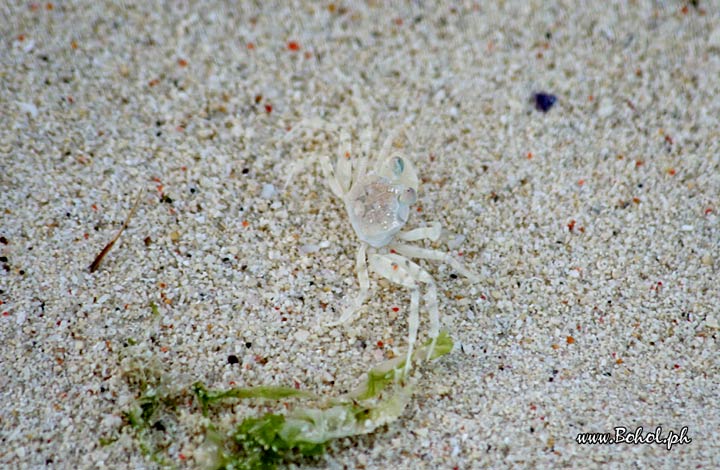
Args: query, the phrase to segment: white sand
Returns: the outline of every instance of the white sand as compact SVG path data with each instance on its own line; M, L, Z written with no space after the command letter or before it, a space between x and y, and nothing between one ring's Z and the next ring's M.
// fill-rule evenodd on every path
M349 94L355 85L372 111L368 118L381 139L396 125L407 121L411 140L398 150L414 160L424 181L412 228L438 220L451 235L464 235L462 260L482 275L473 286L443 265L424 263L438 282L444 325L462 348L423 372L417 395L401 420L367 437L339 442L320 465L353 468L612 467L711 468L720 466L719 244L720 190L720 17L716 4L702 1L682 12L683 2L617 2L614 6L576 9L573 2L480 2L482 6L394 7L293 3L242 11L222 1L194 7L124 6L91 2L0 5L0 235L4 237L0 275L0 465L9 468L152 468L129 436L102 448L98 437L114 434L133 393L121 376L122 357L155 356L179 385L201 380L211 386L283 384L331 395L355 386L359 376L391 350L401 353L406 343L407 292L372 277L373 295L361 319L344 329L319 326L339 313L345 295L357 292L353 259L357 243L342 206L324 185L316 164L300 172L286 193L280 190L293 161L319 151L338 152L336 139L282 141L288 129L306 117L321 116L358 134L366 124L355 118ZM667 450L661 445L581 446L574 441L579 432L612 432L615 426L679 432L685 425L693 442ZM168 454L173 463L189 467L202 436L197 416L181 415ZM93 275L86 268L117 231L140 188L146 193L130 226ZM535 91L554 93L559 102L545 115L528 101ZM228 365L229 354L236 354L241 364Z

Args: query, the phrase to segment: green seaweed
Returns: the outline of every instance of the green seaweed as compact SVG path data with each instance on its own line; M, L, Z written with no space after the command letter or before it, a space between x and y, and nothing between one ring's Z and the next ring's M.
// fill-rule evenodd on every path
M270 413L258 417L246 418L225 441L214 432L206 442L209 459L206 466L216 469L264 470L277 468L280 463L322 455L327 444L335 439L370 433L380 426L394 421L401 415L410 399L413 386L401 382L408 378L404 375L405 360L396 359L384 362L369 371L363 385L346 396L337 398L315 408L297 408L286 416ZM250 389L231 389L226 392L206 390L199 382L194 387L202 404L201 395L212 395L218 401L231 396L236 398L239 390L243 390L242 398L250 398ZM437 358L452 351L453 343L445 331L438 338L431 358ZM414 360L425 355L432 342L428 341L413 357ZM287 398L281 396L274 399Z
M387 361L375 367L368 372L365 384L352 394L356 399L365 400L376 396L380 393L391 383L397 380L402 380L406 378L404 369L406 361L400 356L399 358ZM430 359L434 360L452 351L453 343L446 331L441 331L438 337ZM428 340L423 347L417 350L413 355L413 360L426 357L428 348L432 345L432 341Z
M99 437L98 442L101 447L105 447L110 445L117 441L119 439L116 437Z
M282 463L296 462L303 459L319 457L323 454L328 443L334 439L369 433L378 427L398 418L409 401L410 395L408 390L403 389L388 399L371 405L363 406L352 402L327 408L301 408L290 413L286 416L272 413L268 413L262 416L244 419L231 434L229 438L223 439L214 432L206 442L206 452L210 458L204 463L207 467L219 470L241 469L246 470L263 470L274 469Z
M310 393L287 387L265 386L219 390L208 389L202 382L195 382L188 390L171 392L164 382L158 369L148 366L144 368L135 364L124 374L130 386L140 389L140 394L131 408L124 413L126 425L132 429L143 453L162 466L169 465L162 455L164 448L151 440L161 416L178 416L177 405L184 402L189 391L195 396L203 415L207 417L212 405L223 403L229 400L254 399L277 401L289 399L313 399L318 403L314 406L297 407L285 414L270 412L260 416L246 418L232 430L220 431L208 417L205 442L195 455L196 463L206 468L236 470L271 470L282 464L317 458L323 454L328 444L335 439L366 434L397 419L410 401L414 387L406 373L405 358L399 357L382 363L368 371L365 379L357 389L343 396L324 400ZM454 345L444 330L436 340L431 359L435 359L449 353ZM413 354L413 362L426 357L433 342L428 341Z
M242 399L256 398L261 399L277 400L294 397L314 397L310 393L293 388L277 386L261 386L245 388L232 388L228 390L208 390L202 382L197 382L192 385L192 390L200 403L204 415L207 415L208 408L211 404L231 398Z

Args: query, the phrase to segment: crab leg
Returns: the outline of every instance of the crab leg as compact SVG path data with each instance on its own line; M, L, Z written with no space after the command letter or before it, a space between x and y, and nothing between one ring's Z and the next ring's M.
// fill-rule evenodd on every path
M401 132L404 132L405 128L405 124L398 126L391 130L386 138L383 143L380 151L374 160L375 171L380 171L380 167L388 158L395 140Z
M396 238L406 241L415 241L424 239L428 239L432 241L438 240L441 234L441 226L439 222L435 222L429 227L424 227L411 230L404 232L399 232L396 236Z
M370 118L371 113L367 105L359 98L360 92L356 86L353 90L353 102L362 120L362 129L359 136L362 146L361 153L358 157L356 175L353 181L353 186L361 181L367 170L368 161L371 151L373 139L373 130L372 121Z
M340 155L337 156L337 162L335 168L335 176L344 194L348 192L351 186L352 181L351 144L351 139L349 134L346 130L341 130L340 135Z
M449 264L452 268L472 282L475 283L480 281L479 275L468 269L452 257L449 253L445 253L437 250L432 250L405 244L393 243L389 247L400 254L410 258L421 259L425 259L437 261L443 261Z
M431 276L417 264L412 262L405 257L393 254L370 254L369 259L370 269L394 283L401 285L411 290L411 300L409 320L409 335L408 339L409 347L408 355L405 366L405 375L409 372L412 356L412 352L416 341L419 324L419 283L426 283L428 291L424 299L429 312L430 324L430 335L432 342L428 350L427 358L432 357L440 325L436 286Z
M348 157L351 149L350 136L346 131L340 130L341 154L337 159L335 167L327 156L320 156L319 161L328 186L337 197L342 199L344 195L350 189L352 178L352 166ZM294 128L284 137L284 141L289 141L296 137L299 133L310 131L316 131L328 133L338 133L338 127L317 117L304 119L296 124ZM287 188L293 177L301 168L305 167L314 156L300 160L292 165L287 177L284 187Z
M432 357L439 333L440 326L439 315L439 310L436 286L434 282L428 284L428 289L425 298L425 303L429 311L430 327L429 335L432 340L431 344L428 349L426 360L428 360Z
M328 324L328 326L335 326L347 323L351 321L354 314L361 308L367 297L370 285L369 282L369 276L366 258L366 244L361 242L357 252L356 261L356 270L360 286L360 290L357 296L347 308L344 311L339 320Z
M344 194L343 188L339 182L332 167L329 157L325 156L321 156L319 160L324 175L327 183L329 187L336 196L341 199L343 198Z
M416 342L419 325L419 308L420 292L418 288L413 288L411 292L410 314L408 318L408 328L409 332L408 337L408 349L404 372L404 376L407 377L409 372L410 366L412 359L415 342ZM431 347L434 348L434 339Z

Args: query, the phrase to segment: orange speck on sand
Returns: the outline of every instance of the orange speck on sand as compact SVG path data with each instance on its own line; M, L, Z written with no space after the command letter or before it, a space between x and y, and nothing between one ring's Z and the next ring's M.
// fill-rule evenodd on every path
M48 10L49 11L54 9L54 5L52 3L48 2L46 5L46 10Z
M623 359L619 358L617 359L615 360L617 361L615 361L617 365L623 364Z
M159 79L155 78L157 79L153 79L148 82L148 86L153 87L159 84Z
M704 212L704 216L705 214L706 216L712 213L713 211L713 209L711 208L706 208Z
M77 42L73 40L72 42L71 40L71 47L74 51L75 50L79 47L78 46Z
M349 152L345 152L345 155L344 155L346 159L350 159L350 154Z
M246 46L248 50L252 50L256 48L255 47L254 43L250 42L246 44L248 45Z
M585 184L585 180L584 179L580 179L577 184L579 185L577 186L583 186Z
M533 157L533 156L532 152L528 152L527 155L527 159L532 159Z
M247 220L243 220L242 222L242 226L244 227L248 227L249 226L249 222Z
M187 60L180 58L177 62L180 67L186 67L188 64Z
M559 349L559 345L557 344L553 344L551 345L552 349L557 350Z
M25 40L25 36L22 34L21 34L17 36L17 40L21 42Z
M676 170L673 168L671 168L667 170L667 172L670 176L674 176L676 174Z
M567 336L566 340L567 342L567 344L572 344L576 341L575 340L572 336Z
M295 41L289 41L287 44L287 48L291 51L299 51L300 49L300 45Z

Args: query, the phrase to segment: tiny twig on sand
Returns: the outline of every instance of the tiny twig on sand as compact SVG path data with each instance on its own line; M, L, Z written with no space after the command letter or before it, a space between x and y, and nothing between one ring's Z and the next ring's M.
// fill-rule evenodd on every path
M142 188L138 193L136 200L128 215L125 220L123 224L117 233L113 238L103 249L96 257L92 263L88 268L90 273L94 272L98 269L100 264L106 255L110 250L126 228L127 227L137 208L141 199L143 192Z

